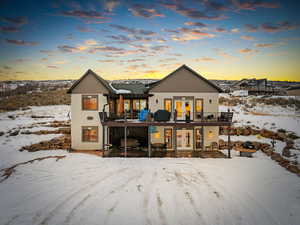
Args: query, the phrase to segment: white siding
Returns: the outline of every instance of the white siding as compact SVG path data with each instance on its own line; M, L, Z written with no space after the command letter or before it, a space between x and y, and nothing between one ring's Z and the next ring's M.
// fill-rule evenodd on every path
M99 118L98 111L82 111L82 94L71 94L71 145L72 149L81 150L97 150L102 149L102 126ZM98 126L98 142L82 142L82 126ZM98 110L102 112L103 105L107 103L106 97L102 94L98 94ZM93 117L93 120L88 120L87 117ZM94 96L95 94L90 93ZM87 93L83 95L88 95ZM106 112L108 109L106 107Z

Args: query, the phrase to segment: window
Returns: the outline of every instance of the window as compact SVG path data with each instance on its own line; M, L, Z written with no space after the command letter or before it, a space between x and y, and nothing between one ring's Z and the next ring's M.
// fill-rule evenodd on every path
M195 102L196 100L195 105L195 112L198 113L202 113L203 111L203 100L201 99L196 99Z
M131 110L130 99L125 99L124 102L124 109L126 112L130 112Z
M196 149L202 149L203 145L203 128L196 128L195 131L195 137Z
M172 129L164 129L164 138L167 150L168 149L172 149Z
M98 127L96 126L85 126L83 127L82 128L82 141L85 142L98 142Z
M172 110L172 99L164 99L164 109L168 111L169 112L173 111Z
M82 95L82 110L98 110L98 96L96 95Z
M202 118L203 110L203 99L196 99L195 102L195 109L196 117L197 119L201 119Z

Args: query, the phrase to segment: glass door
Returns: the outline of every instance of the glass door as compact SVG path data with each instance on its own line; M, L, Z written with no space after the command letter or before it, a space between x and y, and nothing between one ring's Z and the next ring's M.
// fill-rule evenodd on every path
M174 104L175 104L175 108L177 112L177 120L186 120L188 118L189 120L193 120L193 101L191 100L175 99Z
M191 130L177 130L176 136L177 144L177 149L180 150L192 150L193 148L193 131Z

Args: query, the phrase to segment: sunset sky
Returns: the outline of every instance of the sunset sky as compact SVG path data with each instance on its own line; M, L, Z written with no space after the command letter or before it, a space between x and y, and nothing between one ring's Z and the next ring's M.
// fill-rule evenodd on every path
M134 1L104 0L81 1L47 0L40 1L28 0L15 1L11 0L1 0L0 5L0 80L19 80L78 79L87 69L91 69L101 76L106 79L161 78L181 65L186 64L209 79L216 79L267 78L273 80L300 80L300 1L296 0L275 1L265 0L183 0Z

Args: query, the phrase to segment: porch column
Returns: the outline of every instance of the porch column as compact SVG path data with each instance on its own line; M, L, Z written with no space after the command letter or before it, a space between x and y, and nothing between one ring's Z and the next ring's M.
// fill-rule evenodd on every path
M148 126L148 156L150 159L151 155L151 139L150 126Z
M177 136L176 132L177 134L177 130L176 126L174 126L173 131L173 148L175 152L175 157L177 157Z
M124 126L124 149L125 153L124 156L127 157L127 126Z
M230 136L231 126L229 126L228 133L228 158L231 158L231 140Z
M103 153L105 149L105 127L106 126L102 125L102 149Z

